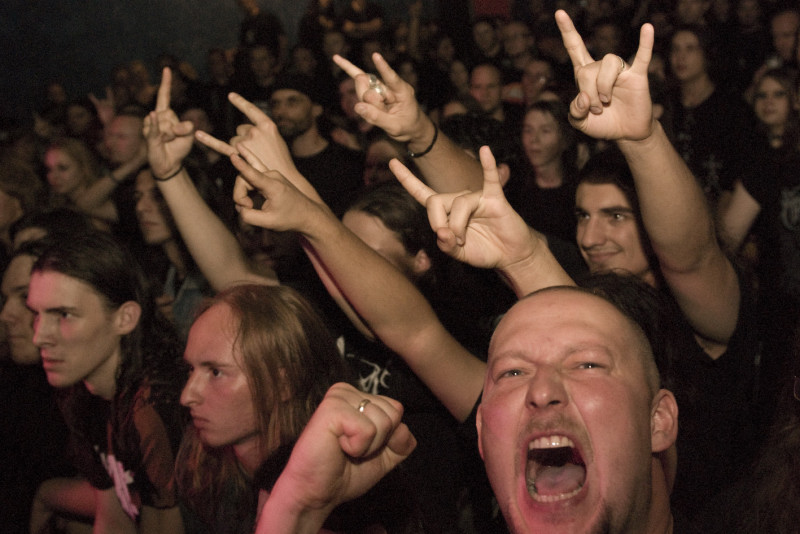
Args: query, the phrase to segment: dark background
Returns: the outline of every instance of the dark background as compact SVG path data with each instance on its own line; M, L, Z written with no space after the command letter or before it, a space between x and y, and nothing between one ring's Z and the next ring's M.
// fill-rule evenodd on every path
M52 80L61 81L71 99L92 92L102 96L114 65L137 59L143 60L149 67L153 80L158 81L154 60L161 53L169 53L188 61L197 69L201 77L205 79L205 52L212 47L232 48L236 45L242 13L233 0L0 0L0 116L11 117L27 123L32 121L32 113L43 100L45 85ZM308 0L259 0L260 7L279 15L292 43L298 22L308 4ZM373 0L384 7L387 20L392 21L406 16L409 0ZM437 0L425 0L425 11L432 14L438 5Z

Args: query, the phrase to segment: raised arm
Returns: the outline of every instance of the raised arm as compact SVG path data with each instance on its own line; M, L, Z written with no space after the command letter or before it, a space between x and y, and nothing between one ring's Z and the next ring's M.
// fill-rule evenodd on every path
M419 180L400 161L392 160L390 167L400 182L416 200L427 207L430 224L436 233L439 246L446 253L458 260L480 268L494 268L503 276L519 298L539 289L559 285L575 285L549 250L543 236L528 226L507 202L500 183L495 160L489 148L485 146L480 149L480 157L483 173L483 189L476 192L438 194Z
M334 507L362 495L402 461L415 449L416 441L406 425L401 422L403 407L396 401L386 397L366 394L347 384L335 384L329 390L303 431L294 447L288 463L278 479L261 511L256 530L256 534L278 533L317 534Z
M740 297L738 276L717 242L712 216L702 191L693 175L669 141L660 123L653 118L646 71L652 55L654 32L652 25L646 24L641 29L639 49L631 66L616 55L608 55L596 62L592 59L568 15L558 10L556 18L566 48L572 61L580 92L570 105L570 120L575 127L592 137L615 140L627 160L635 181L643 224L661 268L661 272L678 304L698 335L711 343L707 347L712 354L721 354L734 330L738 318Z
M741 181L737 180L734 185L734 189L729 202L724 207L719 215L719 237L723 244L730 253L737 253L761 210L761 205L749 193Z
M277 284L277 279L264 277L250 269L247 258L235 237L204 201L195 187L182 162L190 150L193 140L191 122L180 122L169 106L171 71L165 67L158 93L156 109L145 119L144 132L148 146L148 157L153 174L180 233L198 267L214 289L218 291L237 283Z
M414 159L428 185L438 192L446 193L467 190L480 190L482 183L481 167L477 162L440 132L430 118L423 113L415 97L413 88L399 77L382 56L376 53L373 59L382 80L375 79L371 86L371 78L359 68L340 56L333 56L333 61L355 80L357 93L361 101L354 109L366 121L383 129L393 139L405 143L411 153L421 155Z
M121 182L147 163L147 148L143 144L136 157L113 170L107 172L85 190L81 196L75 199L75 205L83 212L107 220L116 221L118 216L115 207L109 202L111 194Z
M444 328L423 296L403 274L346 228L326 206L312 201L303 195L277 171L260 172L235 154L231 159L241 174L234 189L234 195L242 219L249 224L282 231L295 230L303 235L311 252L336 286L356 312L388 347L400 355L410 367L457 419L464 420L470 413L482 390L485 365L460 345ZM260 210L255 210L246 190L251 187L257 188L267 199Z

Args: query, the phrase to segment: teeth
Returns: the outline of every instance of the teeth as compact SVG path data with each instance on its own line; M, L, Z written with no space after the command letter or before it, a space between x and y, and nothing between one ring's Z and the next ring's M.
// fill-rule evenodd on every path
M534 483L530 481L527 483L528 488L528 492L535 501L543 503L550 503L570 499L579 493L583 487L582 485L571 492L554 495L542 495L538 494Z
M529 445L529 450L540 449L546 449L568 447L574 447L574 444L568 437L555 435L554 436L542 437L532 441Z

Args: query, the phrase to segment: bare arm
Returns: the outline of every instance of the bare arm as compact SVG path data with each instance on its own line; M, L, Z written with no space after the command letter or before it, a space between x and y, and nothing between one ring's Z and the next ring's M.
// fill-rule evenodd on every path
M147 147L143 145L136 157L132 160L105 174L87 188L80 197L75 199L75 203L79 210L106 220L117 221L117 215L114 205L109 205L113 212L108 212L108 205L111 194L122 181L141 167L147 162Z
M739 250L761 209L761 205L752 197L740 181L735 181L734 189L730 200L719 215L719 236L727 250L733 253Z
M143 534L183 534L184 530L183 522L179 506L163 509L154 508L149 506L142 506L139 527L139 532Z
M96 498L96 509L93 533L98 534L137 534L137 527L133 520L129 517L122 507L113 487L105 490L95 490Z
M288 464L279 477L261 511L256 530L257 534L302 533L317 534L332 510L340 504L362 495L411 453L417 444L406 425L401 422L403 410L399 402L386 397L365 394L346 384L335 384L329 390L303 431L291 454Z
M373 59L381 77L385 90L382 95L369 87L369 77L360 69L340 56L334 56L334 61L355 80L357 92L362 100L355 108L356 112L368 122L381 128L394 139L407 144L409 150L414 153L422 153L432 144L436 130L434 124L421 110L415 98L413 88L399 77L380 54L374 54ZM446 137L441 131L428 154L414 159L428 185L438 192L448 193L466 190L478 191L482 186L481 165Z
M628 163L634 177L641 209L642 221L658 260L663 275L673 295L697 334L717 346L714 351L724 348L733 332L738 318L740 298L738 276L718 244L711 215L702 192L690 171L669 142L660 124L653 118L647 78L647 69L652 53L654 34L652 26L647 24L642 27L639 48L632 66L621 64L618 56L608 55L598 62L592 59L568 16L560 10L556 17L566 47L572 60L580 92L570 106L570 120L575 127L592 137L616 140Z
M425 299L406 277L345 227L326 206L311 201L275 171L260 173L237 155L231 158L243 178L237 181L234 194L243 220L254 225L281 230L293 230L301 232L328 274L356 312L388 347L400 355L414 372L431 390L457 419L464 420L471 411L482 389L485 364L465 349L446 331ZM256 187L270 201L256 211L246 193L246 187Z
M55 478L44 481L39 487L33 501L29 529L32 534L38 534L45 531L51 517L55 513L65 513L90 518L94 518L96 507L95 490L87 480L79 478Z
M480 160L483 167L483 187L481 191L449 194L438 194L420 181L396 159L389 165L400 182L416 200L427 207L430 224L436 233L439 246L443 251L458 260L477 267L497 269L520 298L542 288L560 285L575 285L549 250L543 236L528 226L508 203L503 193L495 161L488 147L481 147Z
M193 140L191 123L180 123L174 113L169 107L171 72L165 68L158 94L156 110L146 118L144 129L148 145L148 158L155 177L169 176L179 169L178 174L166 181L157 180L158 187L169 207L176 225L194 260L213 288L218 291L237 283L277 284L277 280L261 276L249 268L248 261L235 237L203 200L181 162L191 148Z

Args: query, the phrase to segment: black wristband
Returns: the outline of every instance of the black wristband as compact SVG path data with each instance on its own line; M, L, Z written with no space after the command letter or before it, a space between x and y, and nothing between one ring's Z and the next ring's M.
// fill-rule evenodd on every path
M424 156L429 153L432 149L438 138L439 130L435 122L432 122L434 129L434 135L432 140L430 144L424 151L416 153L412 152L408 149L407 154L412 158L418 158Z
M168 176L162 178L157 176L153 172L153 178L157 181L161 182L165 182L173 178L179 174L184 168L183 164L181 164L181 166L173 173Z

